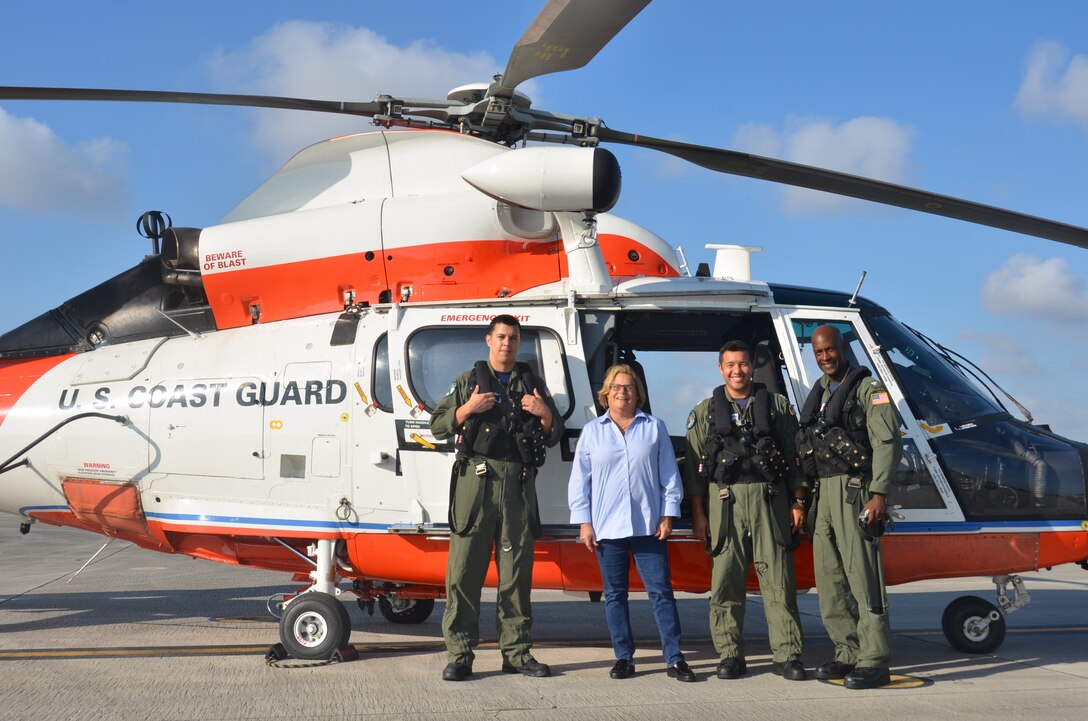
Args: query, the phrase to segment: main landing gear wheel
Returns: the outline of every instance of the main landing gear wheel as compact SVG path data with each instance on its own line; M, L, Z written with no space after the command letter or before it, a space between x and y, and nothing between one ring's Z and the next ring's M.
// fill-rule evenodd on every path
M942 628L945 636L953 647L965 653L978 654L992 653L1002 644L1006 633L1006 624L1003 616L994 605L981 598L973 596L965 596L956 599L949 604L942 616Z
M288 604L280 623L280 639L288 654L296 659L313 660L329 659L338 650L347 646L351 631L350 618L344 605L332 595L320 592L306 592Z
M407 599L399 598L392 602L382 595L378 600L379 608L384 618L393 624L418 624L426 620L432 614L436 600L427 598L423 599Z

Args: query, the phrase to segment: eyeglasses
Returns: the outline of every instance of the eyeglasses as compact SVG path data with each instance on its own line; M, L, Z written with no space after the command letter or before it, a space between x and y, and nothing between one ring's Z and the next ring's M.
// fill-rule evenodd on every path
M625 392L632 393L636 390L636 385L632 384L612 384L610 387L610 392L616 393L621 391Z

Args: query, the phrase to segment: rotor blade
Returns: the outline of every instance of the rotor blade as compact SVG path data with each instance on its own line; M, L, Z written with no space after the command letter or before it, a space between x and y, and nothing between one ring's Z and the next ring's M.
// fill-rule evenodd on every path
M766 180L924 212L1088 248L1088 229L948 196L830 170L728 150L690 144L615 131L602 126L595 128L595 134L601 141L646 147L662 151L714 171Z
M0 86L0 100L67 100L155 102L239 106L266 108L304 110L363 116L367 117L386 112L388 107L386 102L344 102L270 96L135 90L63 88Z
M649 4L650 0L549 0L515 46L497 89L492 94L501 97L512 98L515 87L533 77L579 68L585 65L636 15Z

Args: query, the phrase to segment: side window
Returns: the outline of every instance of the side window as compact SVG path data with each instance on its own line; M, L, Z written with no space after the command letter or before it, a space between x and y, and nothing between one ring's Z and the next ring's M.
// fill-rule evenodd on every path
M487 330L486 326L474 327L446 327L424 328L413 334L408 340L408 382L414 394L430 412L446 396L453 381L461 373L472 368L476 361L487 358L487 348L484 341ZM535 375L547 385L561 414L567 418L571 407L569 381L565 369L560 342L554 335L545 330L522 328L522 341L517 360L528 364Z
M384 412L392 412L392 389L390 375L388 334L383 334L379 339L374 350L371 392L371 397Z

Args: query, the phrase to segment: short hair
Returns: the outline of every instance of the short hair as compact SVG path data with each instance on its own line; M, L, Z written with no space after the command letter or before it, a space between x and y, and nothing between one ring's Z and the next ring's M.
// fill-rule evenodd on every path
M626 364L614 364L607 370L598 395L598 400L599 404L607 409L608 403L607 399L610 388L618 374L626 374L632 377L634 380L638 396L637 408L644 408L647 398L645 388L641 379L631 366Z
M520 322L515 316L508 314L501 314L493 317L488 328L487 335L491 335L495 327L500 324L510 326L518 330L520 336L521 328Z
M723 361L724 353L729 352L741 352L745 353L750 362L752 357L750 346L745 342L741 340L730 340L721 347L718 358L719 367Z

